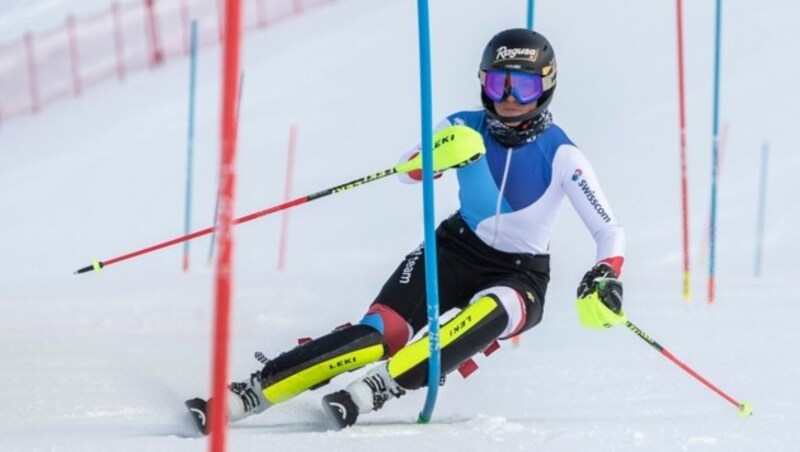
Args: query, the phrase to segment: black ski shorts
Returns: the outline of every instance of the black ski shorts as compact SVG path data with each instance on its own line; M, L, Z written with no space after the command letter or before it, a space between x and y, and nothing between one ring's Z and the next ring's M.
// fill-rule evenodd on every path
M455 308L463 309L477 292L495 286L505 286L516 290L526 301L527 320L521 332L531 328L541 320L550 270L548 254L536 255L525 253L508 253L489 247L471 230L457 212L440 224L436 232L440 315ZM427 325L427 308L424 263L424 245L408 254L384 285L373 304L381 304L392 308L411 325L415 333ZM531 295L539 302L533 303L528 299Z

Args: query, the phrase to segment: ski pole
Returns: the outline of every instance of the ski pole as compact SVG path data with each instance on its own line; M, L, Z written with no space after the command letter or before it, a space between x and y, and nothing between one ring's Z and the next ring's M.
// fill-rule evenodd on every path
M481 135L467 126L455 125L443 129L433 136L434 145L433 166L434 171L442 171L453 168L464 166L478 159L486 152ZM398 173L406 173L422 168L421 154L417 154L414 158L390 168L371 174L355 180L285 202L269 208L234 219L232 224L237 225L249 221L330 195L339 193L383 178ZM75 271L74 275L94 270L98 272L104 267L205 235L214 231L217 227L213 226L135 251L116 257L100 261L96 260L89 265Z
M665 348L663 347L638 327L628 320L626 320L625 326L663 355L710 389L722 397L727 401L736 407L739 413L740 417L745 418L751 416L753 411L752 404L748 401L742 400L741 402L730 396L710 382L677 358Z

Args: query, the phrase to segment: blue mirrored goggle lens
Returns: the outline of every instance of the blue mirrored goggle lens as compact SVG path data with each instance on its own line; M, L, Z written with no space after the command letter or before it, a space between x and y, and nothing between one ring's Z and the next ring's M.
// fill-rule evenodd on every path
M542 77L536 74L532 74L502 70L494 70L485 72L483 89L485 94L494 102L503 102L510 94L521 104L529 104L539 99L543 92Z

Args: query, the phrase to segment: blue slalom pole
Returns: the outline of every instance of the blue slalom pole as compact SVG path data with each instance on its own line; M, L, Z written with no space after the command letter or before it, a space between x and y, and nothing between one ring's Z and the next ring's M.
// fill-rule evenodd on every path
M213 264L213 259L215 240L215 235L219 206L219 194L217 191L216 202L215 200L214 218L212 223L215 229L211 232L209 249L207 262L209 267ZM244 77L244 72L240 73L239 87L239 91L237 95L237 102L236 125L238 131L238 126L240 111L241 101L241 97L243 89Z
M437 269L437 250L434 221L434 200L432 142L432 111L431 62L428 5L427 0L418 0L419 53L420 57L421 115L421 145L423 180L424 226L425 238L424 242L428 329L430 352L428 371L428 387L425 404L419 415L418 423L426 423L430 421L438 393L440 374L438 274Z
M714 78L713 107L713 130L712 163L711 210L710 214L709 243L709 268L708 291L708 303L712 305L715 301L715 283L716 227L717 193L719 155L719 141L718 137L719 125L719 95L720 61L721 21L721 0L716 0L715 35Z
M213 219L214 217L213 224L214 230L211 232L207 263L210 268L213 264L213 257L216 238L215 231L216 233L217 220L219 208L219 182L218 184L218 188L215 194L215 205Z
M535 1L533 0L528 0L527 3L527 27L529 30L533 30L534 24L534 19Z
M532 31L534 27L534 22L535 0L527 0L527 28ZM512 338L512 345L517 348L521 342L521 335L517 335Z
M762 148L758 204L757 228L756 235L756 248L754 266L754 277L760 278L761 274L764 234L766 191L768 160L768 144L764 143Z
M197 21L193 20L191 24L190 59L190 77L189 100L189 117L188 128L187 151L186 185L184 234L189 234L191 227L190 221L191 217L192 193L193 162L194 148L194 123L196 76L197 40ZM189 260L190 246L189 241L185 241L183 249L183 258L182 267L184 272L188 270L189 266Z

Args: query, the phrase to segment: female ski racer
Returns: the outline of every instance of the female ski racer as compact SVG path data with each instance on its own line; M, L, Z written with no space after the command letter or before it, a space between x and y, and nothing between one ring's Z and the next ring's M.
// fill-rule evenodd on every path
M455 170L458 179L460 208L440 224L436 231L440 313L456 309L460 312L440 328L441 368L443 376L459 368L464 375L473 367L472 355L492 352L500 341L521 334L541 322L550 269L548 247L559 209L566 198L577 212L596 243L596 261L579 284L577 305L582 325L599 329L622 322L622 285L618 278L624 261L624 232L604 195L590 163L560 127L553 123L549 108L556 86L557 67L553 48L543 35L526 29L509 29L496 34L485 47L479 69L482 109L456 112L438 126L465 125L482 134L487 152L481 160ZM338 375L378 361L366 374L346 387L323 398L323 406L336 429L354 424L359 415L381 408L385 402L428 384L428 336L409 343L413 336L428 325L424 269L425 251L424 243L407 255L387 281L358 323L344 326L268 360L245 381L230 384L226 402L228 422L235 422L326 383ZM191 399L186 403L202 431L207 433L205 399ZM420 173L405 174L407 180L421 180Z

